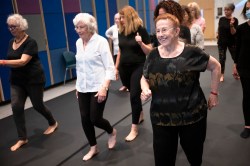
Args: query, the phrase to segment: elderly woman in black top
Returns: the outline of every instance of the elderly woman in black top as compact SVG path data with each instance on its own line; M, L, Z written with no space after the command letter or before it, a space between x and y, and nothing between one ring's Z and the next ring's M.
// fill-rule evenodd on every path
M153 146L156 166L161 166L166 165L171 166L175 165L178 142L178 136L180 139L180 143L185 153L190 164L196 166L201 165L202 161L203 145L206 136L207 110L215 107L218 103L218 88L220 73L220 64L215 58L209 55L199 48L191 45L186 45L181 41L178 40L180 30L179 26L180 26L178 19L174 16L169 14L164 14L156 17L156 33L158 41L161 45L154 49L148 56L144 66L143 75L141 79L141 85L142 91L141 96L142 100L147 100L152 94L152 98L150 110L151 121L153 130ZM199 82L200 72L206 71L205 70L211 71L211 92L207 103Z
M10 40L9 45L7 56L7 60L0 60L0 64L2 65L11 67L11 74L10 78L11 88L11 105L19 139L16 144L11 147L11 151L15 151L28 142L26 129L25 124L24 106L27 98L29 96L35 110L36 110L43 116L47 119L49 126L44 132L45 135L53 133L58 126L58 124L53 117L50 111L44 104L43 99L45 80L45 75L41 64L38 55L38 47L36 41L26 34L25 30L29 29L28 28L28 24L26 20L21 15L17 14L13 14L8 17L7 21L8 27L10 31L14 38Z

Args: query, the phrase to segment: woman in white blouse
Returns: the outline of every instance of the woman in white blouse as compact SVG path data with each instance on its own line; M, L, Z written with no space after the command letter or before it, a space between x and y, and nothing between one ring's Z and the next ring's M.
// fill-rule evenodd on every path
M202 31L201 27L193 22L193 17L190 10L188 6L182 5L182 9L184 10L184 14L183 25L189 27L191 35L191 44L195 45L201 48L202 49L204 49L204 35Z
M95 126L104 130L109 134L108 145L109 150L115 147L116 141L116 130L110 125L109 121L103 118L103 114L108 95L108 88L110 84L110 80L115 80L115 69L114 64L110 50L108 42L105 38L97 34L97 26L96 19L91 15L87 13L78 13L73 20L76 31L80 38L76 42L76 69L77 73L76 90L76 95L78 99L79 106L81 115L82 126L87 138L90 145L90 149L88 153L83 157L83 160L86 161L90 159L98 153L96 137L95 136Z

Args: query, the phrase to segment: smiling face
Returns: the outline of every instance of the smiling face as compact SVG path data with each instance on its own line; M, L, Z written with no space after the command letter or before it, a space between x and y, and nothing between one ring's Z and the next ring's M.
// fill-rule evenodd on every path
M162 19L156 22L156 35L159 42L162 46L166 46L171 44L172 42L177 40L178 42L178 28L174 25L172 21L168 19Z

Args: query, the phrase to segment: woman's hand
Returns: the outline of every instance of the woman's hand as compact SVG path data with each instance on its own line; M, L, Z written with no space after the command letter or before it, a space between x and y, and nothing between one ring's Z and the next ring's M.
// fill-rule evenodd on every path
M208 101L208 109L210 110L214 107L218 105L218 93L217 95L210 93L210 95Z
M107 90L103 87L96 93L95 97L97 97L97 102L100 103L106 100L107 92Z
M76 89L76 97L78 100L78 91Z
M240 79L240 77L237 70L236 65L235 63L233 66L233 70L232 74L235 79L238 80Z
M144 89L143 91L142 89L141 96L141 100L145 101L149 99L152 95L151 90L149 89Z
M140 45L142 44L142 39L138 32L137 31L137 35L135 37L136 42Z

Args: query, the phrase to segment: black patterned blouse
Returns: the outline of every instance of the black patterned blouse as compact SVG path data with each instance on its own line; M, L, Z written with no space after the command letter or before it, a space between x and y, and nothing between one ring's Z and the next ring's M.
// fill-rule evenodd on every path
M160 57L159 53L158 48L155 48L148 56L144 65L144 69L143 74L146 79L148 79L150 88L152 92L152 99L151 103L150 112L151 120L152 124L163 126L179 126L192 124L207 116L207 104L206 99L200 85L199 81L200 73L206 70L207 64L209 60L209 55L199 48L191 45L186 45L183 51L179 56L172 58L164 58Z

